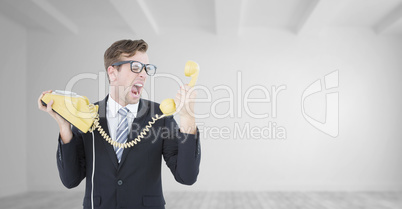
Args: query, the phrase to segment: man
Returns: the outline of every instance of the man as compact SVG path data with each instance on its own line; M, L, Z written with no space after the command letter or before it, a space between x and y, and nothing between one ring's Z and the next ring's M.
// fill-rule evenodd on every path
M178 113L180 120L180 127L171 116L165 117L157 121L143 139L133 147L124 149L112 146L102 137L98 131L83 133L74 127L71 128L70 124L51 109L53 101L48 102L47 107L41 104L41 97L50 91L43 92L38 100L39 109L47 112L57 121L60 131L57 155L57 163L60 177L63 184L69 189L78 186L82 180L86 177L86 190L83 204L84 208L99 208L103 209L122 208L146 208L163 209L165 204L161 183L161 155L177 181L183 184L192 185L197 179L200 161L200 151L199 134L195 124L194 111L194 101L196 93L186 84L178 92L175 99L176 104L188 108L181 108ZM108 75L110 86L109 95L103 100L96 103L99 107L100 124L108 135L114 140L123 143L129 143L138 136L155 114L162 115L158 104L141 98L141 92L148 76L152 76L156 72L156 67L149 63L147 52L148 44L142 40L121 40L112 44L106 51L104 55L105 67Z

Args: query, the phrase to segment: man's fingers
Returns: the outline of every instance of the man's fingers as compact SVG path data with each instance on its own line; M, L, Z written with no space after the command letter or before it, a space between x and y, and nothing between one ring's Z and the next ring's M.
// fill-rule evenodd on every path
M45 95L45 94L53 92L51 91L53 90L49 90L42 92L41 98L42 97Z
M191 89L187 92L188 94L187 98L192 99L196 98L197 93L195 92L197 92L196 89L192 89L194 88Z
M182 106L185 100L185 99L182 94L178 93L177 92L175 99L174 99L177 107L178 106Z
M184 88L186 87L181 86L179 90L177 92L176 97L180 98L182 100L187 100L192 101L196 98L197 92L196 94L196 90L195 90L191 87L190 86L188 91Z
M53 90L50 90L42 92L38 99L38 108L41 110L46 111L46 107L43 105L41 99L42 101L43 96L47 93L51 93L52 91Z
M185 86L180 86L187 91L189 91L192 87L187 84L183 85Z
M41 101L42 97L44 96L45 92L41 92L43 93L39 96L38 101L38 107L39 109L44 110L44 106Z
M53 112L52 108L53 100L50 100L48 104L47 103L46 111L50 114L51 114L52 116Z
M41 110L45 111L46 107L42 104L41 100L42 96L40 96L38 100L38 108Z

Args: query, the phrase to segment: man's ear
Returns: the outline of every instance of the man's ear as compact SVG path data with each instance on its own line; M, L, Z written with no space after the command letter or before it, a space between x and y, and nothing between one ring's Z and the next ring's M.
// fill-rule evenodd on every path
M111 66L110 66L107 68L107 72L109 77L110 82L115 81L117 78L117 69L115 67Z

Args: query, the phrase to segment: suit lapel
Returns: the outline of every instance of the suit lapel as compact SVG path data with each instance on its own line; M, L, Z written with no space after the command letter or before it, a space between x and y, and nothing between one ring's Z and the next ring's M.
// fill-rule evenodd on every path
M108 128L108 125L106 117L106 107L108 96L105 96L107 97L103 100L99 102L99 111L100 125L109 136L110 136ZM118 168L118 163L117 159L116 154L112 145L107 142L102 136L101 138L102 144L103 144L113 164L116 169Z
M134 120L132 125L130 134L129 134L127 142L133 141L143 129L144 128L147 121L146 119L148 114L149 109L149 101L141 99L140 100L139 106L136 118ZM121 161L119 165L119 170L120 168L124 162L128 154L133 148L133 147L129 148L125 148L123 152ZM135 127L139 127L138 131L134 130L138 128Z

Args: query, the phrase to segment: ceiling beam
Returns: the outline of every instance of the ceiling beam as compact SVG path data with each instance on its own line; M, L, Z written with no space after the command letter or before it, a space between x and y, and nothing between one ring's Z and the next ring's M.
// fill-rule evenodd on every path
M304 13L296 25L295 30L296 34L300 35L305 34L318 34L322 28L326 26L334 15L343 6L344 0L313 0L306 8Z
M78 34L79 30L76 24L72 22L69 18L62 13L56 8L50 4L47 0L33 0L33 4L34 3L41 9L46 13L53 19L57 22L55 23L58 24L65 28L67 30L74 34ZM49 25L54 28L55 28L54 25Z
M401 3L389 13L377 24L373 27L374 31L380 34L390 30L397 25L401 25L402 21L402 3Z
M47 0L33 0L31 1L15 1L9 2L9 6L13 7L17 12L22 14L27 17L47 31L56 34L78 34L79 30L78 26L59 10L55 7L50 4Z
M215 0L215 5L216 31L217 35L222 36L220 35L227 36L237 36L239 33L240 24L242 16L242 9L241 9L243 5L245 0L233 0L229 2L224 0Z
M141 36L146 35L155 35L159 34L159 28L157 23L152 13L147 5L144 0L110 0L111 4L112 4L131 30L133 32L137 35Z

